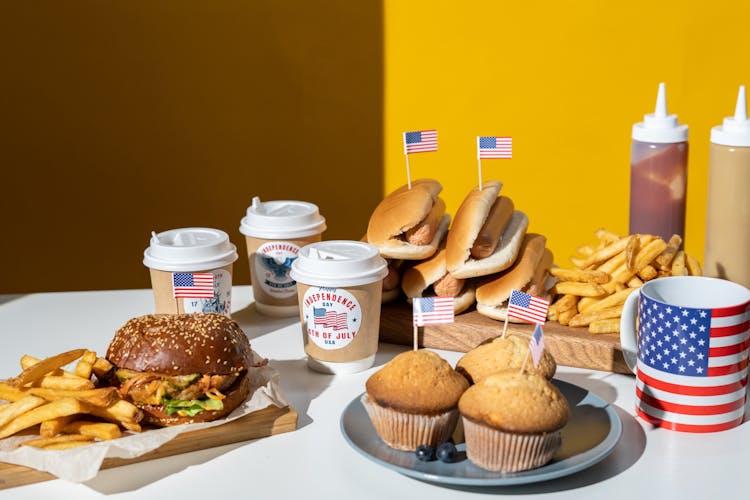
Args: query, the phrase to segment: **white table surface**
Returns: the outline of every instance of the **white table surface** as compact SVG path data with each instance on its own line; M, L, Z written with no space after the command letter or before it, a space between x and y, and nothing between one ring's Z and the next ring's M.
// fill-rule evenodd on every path
M54 480L0 491L0 499L47 498L63 499L114 498L151 499L271 498L380 499L392 498L431 499L482 497L491 493L560 499L709 498L750 498L750 422L732 430L714 434L694 435L656 429L633 417L634 379L629 376L559 366L556 378L588 389L613 405L623 422L623 436L611 455L591 468L570 476L540 483L510 487L476 488L445 487L409 478L367 460L349 446L338 430L342 409L363 390L366 378L405 347L381 344L374 368L356 375L333 376L314 373L306 367L298 321L291 319L270 319L256 314L249 286L238 286L233 291L233 316L249 336L252 346L280 372L282 390L299 414L298 431L101 471L93 480L80 484ZM132 317L153 312L151 290L112 291L33 294L16 297L0 297L0 379L17 374L20 355L27 353L42 357L83 346L103 353L114 331ZM461 353L436 351L454 365Z

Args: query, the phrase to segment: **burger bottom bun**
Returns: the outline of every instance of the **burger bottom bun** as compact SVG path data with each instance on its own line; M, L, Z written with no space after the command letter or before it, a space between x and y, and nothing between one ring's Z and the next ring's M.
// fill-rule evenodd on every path
M377 245L382 257L389 258L411 260L419 260L431 257L437 250L439 244L447 232L450 224L450 215L444 213L437 230L431 242L427 245L414 245L402 240L396 239L390 239L383 243Z
M250 386L246 371L225 393L225 398L222 400L224 408L220 410L205 410L193 416L180 416L175 413L167 415L165 406L161 405L147 405L139 407L143 412L144 417L141 423L159 427L212 421L223 417L229 414L246 400L250 392Z
M484 276L505 270L513 265L520 251L529 222L528 218L525 213L517 210L512 213L510 221L502 234L501 241L491 256L481 259L475 259L471 258L462 264L448 270L455 278L468 278Z

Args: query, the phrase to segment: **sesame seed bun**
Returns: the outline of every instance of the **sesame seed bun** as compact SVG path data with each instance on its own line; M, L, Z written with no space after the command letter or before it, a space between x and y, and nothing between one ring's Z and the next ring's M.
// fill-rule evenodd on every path
M223 315L211 313L197 313L174 315L149 315L133 318L117 331L107 350L106 358L117 367L144 372L156 372L171 375L180 375L196 373L227 374L247 369L250 364L251 350L247 337L236 322Z
M196 313L175 315L147 315L131 319L117 331L107 350L106 358L116 367L109 383L118 385L124 398L132 401L143 413L143 424L162 426L209 421L224 417L244 402L250 391L247 373L252 364L252 351L247 337L236 322L222 315ZM208 396L201 388L211 380L210 387L215 387L213 380L224 381L219 392L223 396L221 409L205 409L194 415L167 414L164 404L155 404L163 401L158 391L143 391L147 381L159 381L165 387L170 386L176 377L189 376L188 395L173 395L168 397L182 401L203 399ZM117 374L127 373L128 380ZM144 384L132 383L138 379Z

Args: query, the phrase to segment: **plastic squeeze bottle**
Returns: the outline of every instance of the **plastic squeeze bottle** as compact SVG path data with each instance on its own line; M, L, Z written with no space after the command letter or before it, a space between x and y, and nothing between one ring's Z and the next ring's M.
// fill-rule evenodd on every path
M688 148L688 125L678 124L677 115L667 113L665 85L660 82L654 114L645 114L644 121L634 124L632 131L629 228L630 234L641 233L656 235L668 241L673 234L678 234L684 241Z
M710 138L706 233L704 263L704 271L705 275L731 280L750 288L750 122L747 116L745 86L740 86L734 116L725 118L723 124L712 128Z

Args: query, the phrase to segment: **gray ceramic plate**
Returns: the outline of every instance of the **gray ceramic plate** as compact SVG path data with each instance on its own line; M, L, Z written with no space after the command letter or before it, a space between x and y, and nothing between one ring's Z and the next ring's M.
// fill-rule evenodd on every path
M622 433L622 423L614 409L605 401L586 389L558 380L552 380L570 402L571 414L568 423L562 430L562 446L550 463L535 469L513 473L490 472L474 466L466 457L464 444L457 445L459 453L458 461L454 463L445 463L436 460L428 462L418 461L414 453L391 449L378 437L358 396L345 408L340 421L342 434L351 446L365 457L379 464L411 477L433 482L457 485L486 486L514 485L548 480L572 474L589 467L605 458L615 447Z

